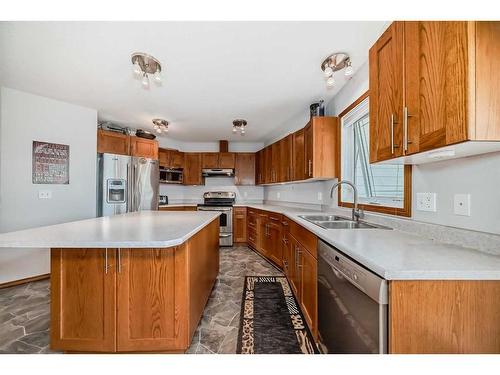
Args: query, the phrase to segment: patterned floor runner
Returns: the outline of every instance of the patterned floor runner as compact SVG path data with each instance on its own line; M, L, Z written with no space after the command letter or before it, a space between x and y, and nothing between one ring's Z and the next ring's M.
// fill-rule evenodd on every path
M237 346L237 353L246 354L307 354L318 353L315 343L302 315L295 298L292 293L286 277L264 276L246 276L241 311L241 315Z

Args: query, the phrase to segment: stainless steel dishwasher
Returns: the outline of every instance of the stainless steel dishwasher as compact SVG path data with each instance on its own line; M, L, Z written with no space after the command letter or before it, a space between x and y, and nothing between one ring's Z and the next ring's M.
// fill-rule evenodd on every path
M318 319L319 341L320 350L324 353L352 354L367 353L387 353L388 321L388 298L387 281L354 261L330 245L320 240L319 244L318 265Z

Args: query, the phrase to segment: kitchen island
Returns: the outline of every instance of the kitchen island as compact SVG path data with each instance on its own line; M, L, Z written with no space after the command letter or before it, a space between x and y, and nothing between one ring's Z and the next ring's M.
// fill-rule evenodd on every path
M9 233L0 235L0 247L51 247L51 349L69 352L157 352L180 353L187 351L219 271L219 212L159 212L147 211L79 221Z

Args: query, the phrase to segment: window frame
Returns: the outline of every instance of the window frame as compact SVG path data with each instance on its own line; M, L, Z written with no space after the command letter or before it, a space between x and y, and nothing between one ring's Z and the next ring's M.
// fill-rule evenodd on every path
M411 217L412 195L412 165L404 165L404 193L403 206L402 208L360 203L358 204L358 208L368 211L399 216ZM352 103L338 115L339 120L338 135L338 144L341 145L342 139L341 137L342 133L341 119L364 100L369 97L369 90L368 90ZM349 202L342 202L342 184L338 188L338 206L342 207L353 208L353 203ZM342 154L341 147L338 147L337 169L339 172L339 179L341 178Z

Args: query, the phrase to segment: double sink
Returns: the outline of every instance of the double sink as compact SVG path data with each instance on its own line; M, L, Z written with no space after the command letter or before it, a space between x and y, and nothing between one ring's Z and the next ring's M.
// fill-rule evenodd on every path
M387 227L371 224L361 221L356 221L349 219L345 217L334 215L299 215L299 217L304 219L325 229L392 229Z

